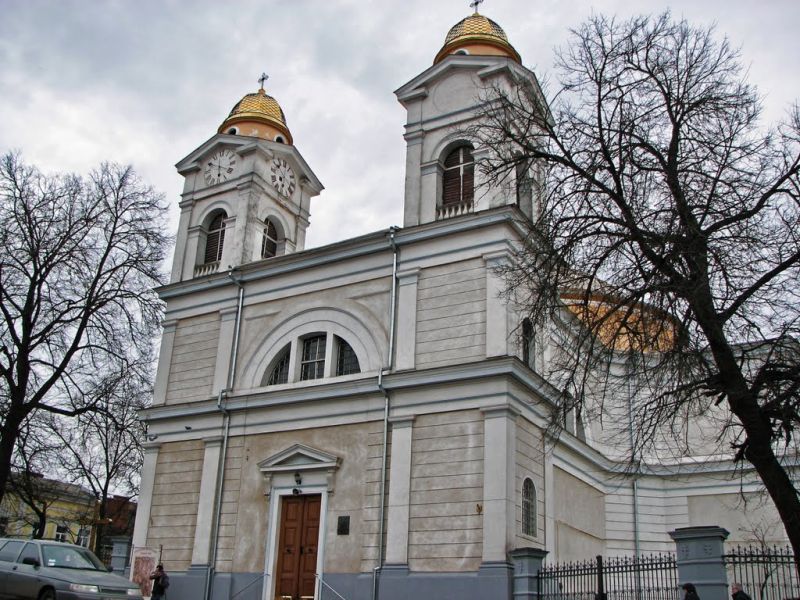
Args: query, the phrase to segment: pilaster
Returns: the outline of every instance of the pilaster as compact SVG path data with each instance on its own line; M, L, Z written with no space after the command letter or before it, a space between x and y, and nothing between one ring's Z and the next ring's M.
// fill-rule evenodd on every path
M387 528L386 557L386 564L406 565L408 561L409 517L410 513L410 484L412 445L413 417L390 418L392 428L391 449L391 483L389 488Z
M417 312L417 299L419 268L398 272L397 325L396 329L397 335L397 341L395 363L395 370L413 369L415 365Z
M177 325L177 320L165 320L162 324L163 329L160 348L156 376L153 392L153 406L161 405L166 403L167 386L171 367L171 362Z
M508 355L508 340L509 334L507 305L502 296L504 289L504 284L501 277L495 270L507 262L508 256L507 252L501 251L483 255L483 259L486 267L486 357L503 356Z
M212 543L214 512L216 501L216 492L221 468L220 461L222 438L218 437L204 439L205 445L195 531L194 542L191 561L191 565L208 565L210 558L210 552Z
M189 201L185 201L180 204L181 210L175 247L175 251L170 281L174 283L181 280L184 272L184 258L188 249L188 243L189 223L192 212L193 203Z
M143 450L143 460L140 483L139 497L136 514L132 543L134 547L141 547L146 546L150 517L157 461L160 443L146 442L142 444Z
M228 383L229 371L232 359L232 355L233 341L235 333L235 323L237 308L233 307L219 311L220 317L220 324L218 346L216 360L212 393L216 395L222 390L227 388Z
M483 525L483 552L482 559L484 563L501 562L507 561L507 551L514 545L516 520L515 513L515 463L516 441L516 418L519 413L508 405L481 409L484 415L484 456Z

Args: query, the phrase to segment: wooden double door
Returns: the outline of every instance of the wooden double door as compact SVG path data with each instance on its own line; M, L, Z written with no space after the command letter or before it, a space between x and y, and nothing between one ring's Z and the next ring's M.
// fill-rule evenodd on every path
M302 495L282 497L279 541L276 571L276 600L310 600L314 598L318 546L321 499L321 495Z

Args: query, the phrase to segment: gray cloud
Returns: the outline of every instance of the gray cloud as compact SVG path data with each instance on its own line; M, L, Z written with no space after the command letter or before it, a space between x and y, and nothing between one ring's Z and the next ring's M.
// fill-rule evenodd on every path
M405 149L402 137L405 114L391 92L430 65L449 28L469 13L467 2L321 0L182 1L3 0L3 15L0 26L0 152L16 147L45 170L87 171L102 159L134 164L149 181L168 195L175 227L181 180L172 165L211 136L240 96L257 89L256 79L263 69L270 74L267 90L281 102L298 148L327 187L313 206L308 245L318 245L401 223ZM563 44L569 31L593 11L628 16L633 12L659 12L667 8L699 24L717 23L718 30L743 48L743 60L750 68L750 77L766 97L766 117L777 118L791 101L800 97L800 40L796 34L800 4L794 0L753 3L745 0L673 1L643 0L635 4L625 1L487 0L481 11L502 25L526 64L545 78L551 68L554 47Z

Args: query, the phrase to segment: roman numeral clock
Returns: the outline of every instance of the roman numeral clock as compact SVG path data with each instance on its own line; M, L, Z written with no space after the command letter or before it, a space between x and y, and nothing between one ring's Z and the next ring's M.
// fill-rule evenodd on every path
M291 196L295 190L296 180L294 172L285 159L279 158L274 158L270 166L271 176L271 183L278 193L286 197Z
M204 170L205 181L209 185L219 184L228 180L232 177L235 172L237 162L235 153L229 149L223 149L213 154L206 163Z

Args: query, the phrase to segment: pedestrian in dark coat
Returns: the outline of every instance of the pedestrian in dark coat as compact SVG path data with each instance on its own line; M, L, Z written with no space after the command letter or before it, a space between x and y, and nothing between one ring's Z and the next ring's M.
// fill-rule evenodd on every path
M684 591L684 600L700 600L700 599L697 593L695 585L691 583L686 583L681 587Z
M151 600L163 600L166 595L166 590L169 586L169 577L165 572L162 564L159 564L150 576L150 579L153 580L153 585L151 597Z
M731 587L732 597L733 600L751 600L751 598L748 594L744 592L740 583L733 583Z

